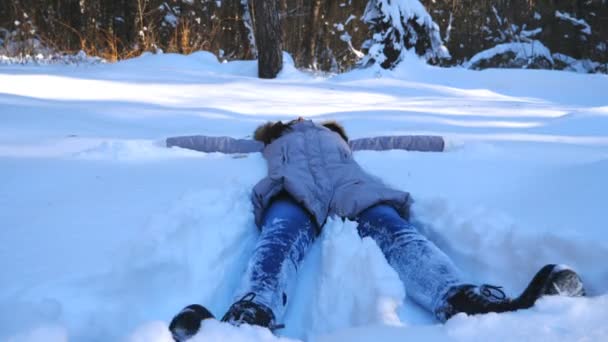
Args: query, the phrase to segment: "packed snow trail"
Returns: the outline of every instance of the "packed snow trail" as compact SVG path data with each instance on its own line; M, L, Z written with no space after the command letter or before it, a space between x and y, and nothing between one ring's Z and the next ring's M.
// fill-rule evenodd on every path
M444 135L449 143L445 153L357 152L354 157L367 170L395 187L410 191L416 200L413 213L426 235L450 255L473 281L502 285L513 295L522 289L538 269L546 263L567 263L580 272L592 297L583 299L546 298L530 311L473 317L457 316L443 326L407 299L399 280L372 240L358 238L353 221L330 220L303 262L294 299L288 308L280 338L305 341L368 340L517 340L532 338L547 340L607 339L608 271L599 263L608 253L607 219L604 212L608 187L608 78L604 75L585 75L562 72L526 70L488 70L483 72L429 67L414 60L391 72L368 68L324 79L300 72L288 64L277 81L255 79L256 62L219 63L207 52L184 57L175 55L147 56L111 65L49 66L0 66L0 249L0 341L170 341L166 324L186 304L200 302L220 316L230 305L257 236L248 191L267 171L259 152L241 157L164 148L163 139L173 135L200 134L248 137L257 125L267 120L290 119L299 116L342 121L350 137L420 133ZM266 331L255 328L238 329L211 321L200 340L277 340Z

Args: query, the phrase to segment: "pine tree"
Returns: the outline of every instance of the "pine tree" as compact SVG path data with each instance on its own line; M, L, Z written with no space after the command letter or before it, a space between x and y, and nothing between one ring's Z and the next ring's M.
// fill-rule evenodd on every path
M428 61L437 63L440 59L450 58L448 50L443 44L438 27L419 0L369 0L362 19L370 26L372 37L364 43L363 48L367 53L362 61L362 65L377 63L386 69L392 69L403 59L403 55L409 50L413 50Z

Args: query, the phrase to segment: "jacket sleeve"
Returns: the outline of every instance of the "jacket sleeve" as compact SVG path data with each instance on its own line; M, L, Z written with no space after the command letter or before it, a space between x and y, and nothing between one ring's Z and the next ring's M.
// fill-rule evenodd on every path
M432 152L440 152L444 151L445 144L444 139L440 136L380 136L382 137L363 138L351 140L349 143L351 150L355 151L362 150L373 150L378 151L395 149L399 149L411 151Z
M202 152L217 152L229 154L261 152L264 146L261 142L249 139L237 139L229 137L217 137L197 135L198 136L189 136L171 137L166 139L166 147L173 147L175 146L183 148L190 149Z

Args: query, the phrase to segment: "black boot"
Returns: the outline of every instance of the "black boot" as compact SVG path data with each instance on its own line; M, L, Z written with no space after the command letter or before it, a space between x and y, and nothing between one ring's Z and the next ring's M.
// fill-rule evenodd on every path
M560 295L574 297L586 295L583 284L579 276L571 269L558 265L551 264L543 267L535 276L520 296L514 299L507 298L499 286L483 285L479 286L471 285L464 285L456 287L449 291L446 297L444 306L437 310L436 315L440 321L445 321L457 313L476 314L494 312L498 313L530 308L534 305L537 299L545 295Z
M236 326L243 324L255 325L267 328L274 331L283 327L283 325L276 325L274 315L271 309L264 305L256 303L252 300L257 296L253 293L248 293L230 307L222 319L223 322L227 322Z
M533 306L538 298L544 295L558 295L572 297L578 297L586 295L582 280L576 272L564 266L551 264L545 266L538 272L524 291L515 301L520 308L529 308Z
M169 329L172 334L173 338L176 342L180 342L185 341L195 335L200 328L201 322L206 319L211 319L215 317L207 309L202 306L197 304L193 304L186 307L173 318L169 326Z

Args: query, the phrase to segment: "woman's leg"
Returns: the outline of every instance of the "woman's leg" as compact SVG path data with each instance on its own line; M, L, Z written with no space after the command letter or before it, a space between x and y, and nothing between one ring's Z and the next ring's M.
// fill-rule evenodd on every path
M370 237L374 239L385 255L389 263L397 272L405 287L408 296L435 315L440 308L444 305L445 297L451 288L464 284L459 271L447 255L441 251L438 247L421 235L411 223L399 216L398 212L391 206L380 204L367 209L360 214L358 220L358 230L361 237Z
M244 323L255 324L259 322L248 322L251 318L240 318L241 311L246 310L252 302L272 310L272 325L282 320L287 303L292 297L298 269L306 253L316 236L317 228L309 213L289 196L282 195L269 206L264 215L261 232L253 254L250 260L236 299L241 299L230 308L223 320L237 324Z
M475 285L463 282L460 273L448 257L432 243L423 236L406 220L400 217L394 208L386 205L377 205L366 210L360 214L358 230L362 237L370 236L377 242L390 264L398 273L405 286L408 296L434 314L437 319L443 322L458 313L477 314L492 312L506 312L529 308L541 297L547 295L558 295L576 297L585 295L585 290L581 279L576 272L565 266L552 264L544 266L535 276L523 292L516 298L508 298L500 287L489 285Z
M244 323L267 327L272 330L280 327L276 322L282 320L288 300L291 298L295 286L296 274L306 252L312 244L317 231L316 225L307 211L287 195L280 195L269 207L265 212L260 236L250 261L236 300L221 320L236 325ZM186 307L173 318L169 327L175 341L185 341L197 333L203 320L215 317L204 307L197 304L193 304Z

